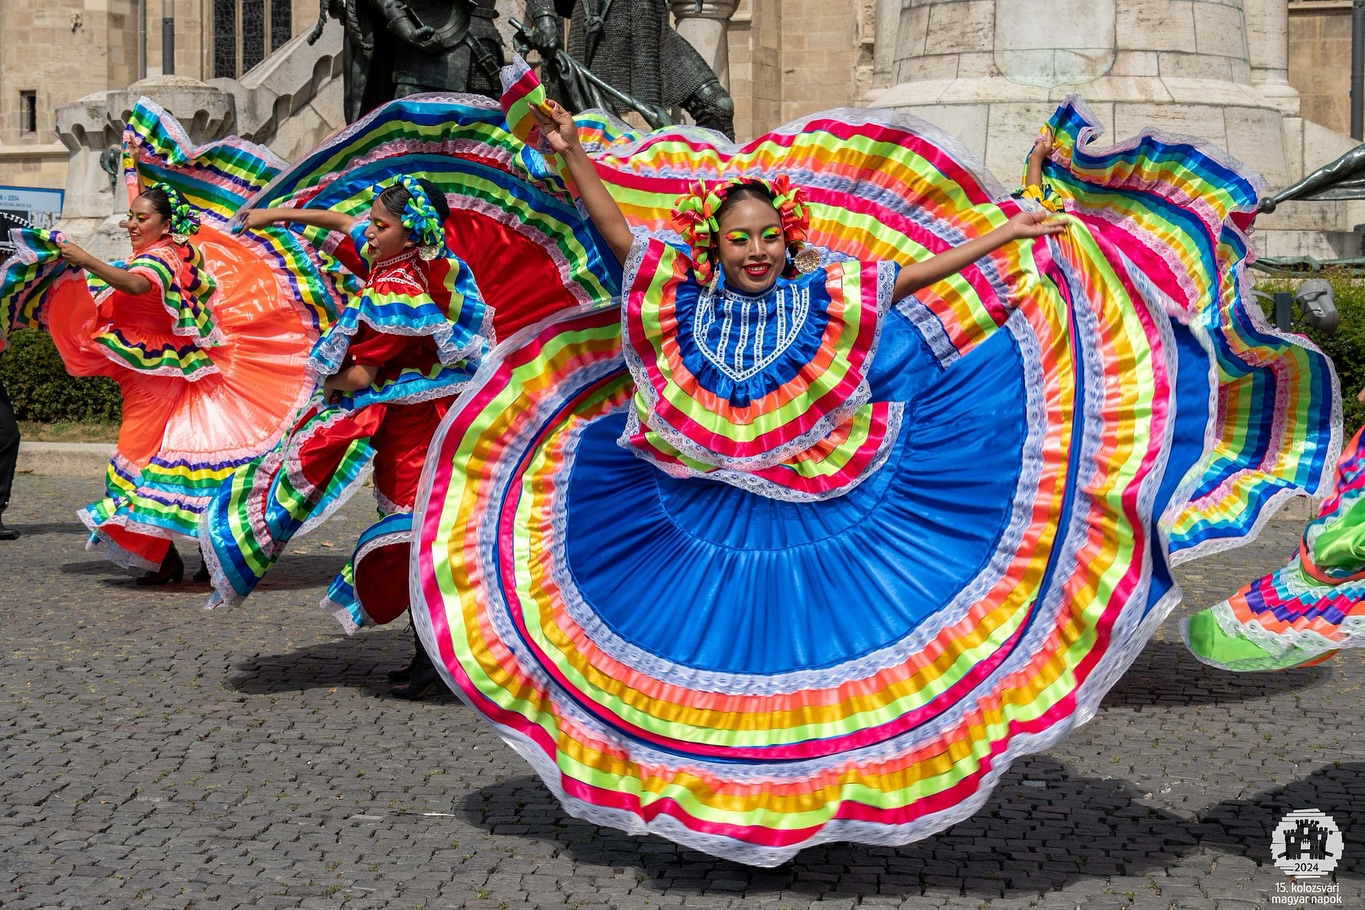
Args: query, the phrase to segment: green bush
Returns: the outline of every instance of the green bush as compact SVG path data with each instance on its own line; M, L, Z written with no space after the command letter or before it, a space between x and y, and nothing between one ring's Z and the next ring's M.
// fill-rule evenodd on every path
M109 379L100 377L76 378L69 375L51 339L44 331L18 329L9 334L9 348L0 357L0 380L14 403L17 419L47 423L65 421L117 421L120 416L121 397L118 385Z
M1333 360L1341 386L1345 432L1350 435L1365 422L1365 406L1357 402L1356 395L1365 384L1365 278L1337 270L1304 277L1324 278L1332 284L1335 305L1340 315L1339 325L1333 333L1324 335L1296 322L1294 329L1310 338ZM1269 294L1279 291L1294 292L1301 283L1300 279L1275 277L1258 280L1256 290ZM1273 323L1273 303L1258 297L1269 322ZM1294 318L1300 317L1296 306Z

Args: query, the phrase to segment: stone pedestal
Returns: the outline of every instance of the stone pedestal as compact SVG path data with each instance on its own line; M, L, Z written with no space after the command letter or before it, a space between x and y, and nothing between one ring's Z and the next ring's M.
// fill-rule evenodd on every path
M232 94L183 76L155 76L133 84L125 90L98 92L57 110L58 136L70 152L64 211L59 227L70 238L106 260L126 257L129 251L126 233L118 225L127 212L129 200L121 176L114 178L99 163L106 150L119 148L124 127L138 99L146 95L178 118L196 145L228 136L236 119ZM122 159L115 157L115 167Z
M910 0L900 11L890 87L872 103L906 110L939 125L967 143L1004 180L1020 173L1030 138L1060 100L1071 92L1081 95L1116 138L1125 138L1148 126L1197 137L1222 148L1264 176L1271 185L1283 185L1296 177L1285 135L1285 109L1295 106L1298 97L1279 76L1287 69L1287 44L1277 51L1262 46L1273 37L1271 23L1279 20L1278 43L1285 44L1286 0L1018 0ZM1263 83L1254 82L1249 36L1256 40L1256 73ZM1265 95L1260 85L1275 85L1274 98Z
M310 46L301 33L238 81L218 78L207 84L182 76L156 76L135 83L123 90L98 92L57 110L57 123L60 139L70 152L64 210L59 227L76 242L105 259L122 258L128 253L126 234L117 226L129 207L122 179L113 180L100 163L100 157L112 148L116 157L127 119L140 96L148 97L176 117L197 146L232 135L267 145L286 162L304 154L343 123L341 96L342 27L330 19L320 39Z
M737 0L675 0L670 0L670 7L676 22L676 30L696 49L717 74L722 85L728 90L730 86L729 71L729 59L727 33L729 20L733 17L739 5Z
M1287 118L1297 118L1300 114L1300 95L1289 82L1288 0L1243 0L1251 69L1251 80L1262 96L1281 110Z

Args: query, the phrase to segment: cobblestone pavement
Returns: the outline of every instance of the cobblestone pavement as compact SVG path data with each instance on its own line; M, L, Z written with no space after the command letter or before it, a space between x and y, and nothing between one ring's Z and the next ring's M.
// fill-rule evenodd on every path
M764 871L717 860L658 839L627 836L570 818L513 752L453 696L409 704L388 697L383 671L407 660L410 636L397 625L348 639L315 604L366 520L367 503L358 500L290 553L245 609L204 613L205 584L142 589L84 550L74 510L96 491L94 481L21 475L6 520L24 533L17 543L0 543L0 605L4 610L4 671L0 678L0 907L13 908L618 908L1088 908L1271 908L1290 881L1269 862L1270 834L1286 810L1313 807L1331 814L1346 836L1346 853L1334 876L1343 908L1365 908L1365 660L1357 650L1314 669L1241 677L1202 668L1185 653L1171 620L1109 695L1097 717L1053 749L1017 763L983 811L939 836L898 849L842 844L808 850L787 866ZM1218 600L1244 579L1277 565L1294 543L1298 524L1280 520L1253 546L1182 570L1189 610Z

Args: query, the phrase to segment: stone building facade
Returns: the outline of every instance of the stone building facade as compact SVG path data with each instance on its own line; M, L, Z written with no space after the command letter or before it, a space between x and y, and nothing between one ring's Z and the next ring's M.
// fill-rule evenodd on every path
M937 55L943 62L950 54L954 78L998 69L992 1L984 0L934 4L925 0L853 0L839 4L813 0L741 0L729 30L731 85L737 104L736 130L743 137L806 114L841 105L875 103L893 85L930 75ZM1115 75L1155 74L1164 56L1169 73L1197 78L1216 78L1227 84L1266 84L1285 77L1273 72L1252 73L1249 48L1286 39L1272 3L1219 0L1168 4L1134 0L1113 16L1115 3L1088 2L1061 5L1110 14L1093 24L1082 21L1067 23L1079 46L1088 35L1092 42L1142 43L1110 32L1117 28L1172 35L1163 47L1122 52L1112 63ZM1297 116L1341 137L1349 131L1351 0L1280 0L1288 9L1287 88L1298 96ZM1258 160L1254 164L1283 181L1329 160L1341 150L1316 131L1277 160ZM1038 17L1050 42L1058 43L1057 0L1022 0L1009 6ZM1189 122L1184 129L1226 145L1228 125L1222 116L1210 135L1208 122ZM1116 136L1146 124L1103 117L1108 111L1097 111ZM973 137L970 123L956 129L980 153L985 152L985 136ZM1073 67L1085 59L1086 47L1061 48ZM1139 6L1162 12L1158 19L1144 26ZM1035 113L1041 116L1049 105L1044 100ZM939 53L909 54L915 48ZM1292 108L1293 100L1271 102ZM930 20L935 5L940 19Z
M218 77L237 77L296 35L306 32L318 18L316 0L43 0L39 2L0 0L0 184L60 188L66 185L68 150L57 135L57 110L95 92L125 88L143 78L163 74L162 21L167 9L174 17L174 74L206 82Z
M241 74L313 25L318 12L317 0L46 0L38 4L0 0L0 184L64 187L70 148L61 142L56 129L56 110L96 91L119 89L162 72L162 15L168 9L175 15L175 74L205 82ZM725 21L729 85L736 102L736 128L741 139L814 111L889 98L899 106L917 106L885 90L929 74L935 54L944 61L951 54L955 77L979 65L984 71L1000 67L991 35L973 23L995 5L991 0L964 0L952 4L952 20L932 21L931 9L949 4L922 0L704 0L705 13ZM1349 114L1350 0L1279 0L1289 8L1288 82L1297 90L1302 117L1340 133L1347 129ZM1239 45L1224 54L1230 67L1246 66L1245 42L1273 39L1208 18L1264 4L1264 0L1188 0L1191 33L1202 24L1205 46L1221 41ZM1126 55L1121 64L1136 73L1158 57L1156 53ZM1285 180L1303 165L1288 155L1280 167L1259 165ZM498 0L503 19L522 15L522 0ZM340 119L324 112L315 117L307 136ZM1060 66L1083 64L1087 50L1077 46ZM1227 84L1244 82L1247 75L1228 72ZM695 0L674 2L679 11L693 7ZM1068 30L1082 37L1086 29L1072 22ZM1118 134L1132 125L1109 121ZM1201 66L1223 53L1214 47ZM1010 6L1038 6L1033 0L1021 0ZM333 102L330 94L315 103L321 107ZM1087 5L1096 8L1113 6L1108 0Z
M736 103L736 132L741 139L813 112L844 106L865 104L874 87L873 72L877 0L741 0L729 26L730 87Z

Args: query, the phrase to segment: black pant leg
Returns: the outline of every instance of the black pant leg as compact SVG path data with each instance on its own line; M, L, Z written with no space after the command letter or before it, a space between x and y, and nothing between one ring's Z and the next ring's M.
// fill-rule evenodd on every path
M19 452L20 435L12 404L3 386L0 384L0 512L4 511L9 502Z

